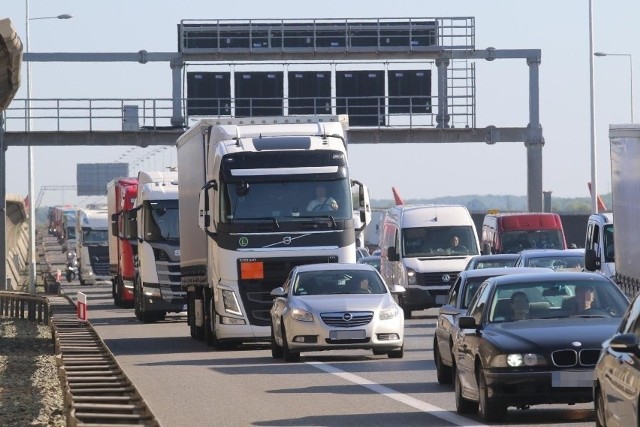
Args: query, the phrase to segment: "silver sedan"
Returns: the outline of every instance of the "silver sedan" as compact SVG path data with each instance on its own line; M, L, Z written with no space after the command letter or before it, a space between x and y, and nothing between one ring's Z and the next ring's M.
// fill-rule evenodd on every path
M339 349L367 349L378 355L386 354L391 358L403 358L403 346L404 317L402 309L395 301L392 293L404 292L404 288L397 285L390 291L375 268L366 264L329 264L300 265L293 268L283 286L275 289L270 294L275 297L271 312L271 348L273 358L283 358L287 362L299 362L300 352Z

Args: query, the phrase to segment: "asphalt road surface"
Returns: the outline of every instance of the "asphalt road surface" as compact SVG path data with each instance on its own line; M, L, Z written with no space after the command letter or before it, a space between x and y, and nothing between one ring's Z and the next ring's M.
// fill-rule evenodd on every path
M184 426L483 426L479 417L463 417L455 413L453 386L442 386L437 383L432 350L432 342L437 310L414 311L414 318L405 323L405 351L403 359L389 359L364 350L303 353L300 363L291 364L272 359L268 343L245 345L234 351L217 351L190 337L185 314L168 314L166 321L145 325L136 319L132 310L113 306L110 286L80 286L74 282L63 285L63 291L73 298L80 292L87 294L89 320L116 357L119 364L137 388L164 427ZM527 410L510 409L503 425L532 426L591 426L595 424L592 403L572 406L562 405L535 406Z

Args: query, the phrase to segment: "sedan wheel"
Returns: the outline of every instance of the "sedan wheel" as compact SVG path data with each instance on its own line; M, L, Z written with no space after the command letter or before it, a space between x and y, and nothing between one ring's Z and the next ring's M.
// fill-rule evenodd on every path
M595 393L595 400L594 404L595 408L595 419L597 427L606 427L606 420L605 403L603 394L601 388L598 386Z
M272 358L275 359L279 359L283 357L283 349L276 343L275 336L273 328L273 325L271 325L271 350Z
M402 345L399 349L388 352L388 357L392 359L396 359L403 358L404 352L404 345Z
M285 362L300 362L300 353L289 350L284 324L282 326L282 339L283 343L282 350L282 354Z
M437 338L434 338L433 349L435 366L436 364L437 379L440 384L452 384L452 368L444 365L439 353L439 349L438 345Z
M485 377L481 367L478 367L477 372L478 377L479 397L479 410L481 418L485 420L485 421L494 422L502 421L505 417L507 412L507 406L503 403L488 397L488 389Z
M455 369L455 364L453 368L455 395L456 411L460 414L470 414L477 413L478 409L478 404L475 402L467 399L462 396L462 388L459 376Z

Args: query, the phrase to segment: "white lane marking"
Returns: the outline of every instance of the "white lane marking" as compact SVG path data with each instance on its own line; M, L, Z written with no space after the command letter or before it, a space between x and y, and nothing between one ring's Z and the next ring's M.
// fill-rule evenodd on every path
M472 425L480 427L486 426L450 412L442 408L432 405L396 391L388 387L376 383L353 374L344 371L331 365L320 362L309 361L304 363L314 366L318 369L337 376L345 380L362 386L368 389L419 410L458 426L467 426Z

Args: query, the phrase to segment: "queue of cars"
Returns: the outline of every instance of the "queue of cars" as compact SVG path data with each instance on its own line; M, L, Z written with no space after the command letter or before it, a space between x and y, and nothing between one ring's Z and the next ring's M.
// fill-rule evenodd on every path
M437 379L440 384L453 384L456 408L460 414L478 413L487 422L502 421L509 407L526 408L533 405L594 402L597 426L617 426L638 425L638 407L640 403L640 298L631 305L616 283L601 274L584 272L579 264L584 257L584 249L529 249L516 254L475 255L457 277L439 311L433 339L433 348ZM406 290L403 286L386 284L379 272L380 255L360 257L357 264L319 264L294 267L284 285L272 291L274 302L271 312L271 348L273 358L293 362L299 361L301 352L338 349L365 349L390 358L402 358L404 354L404 315L398 300Z

